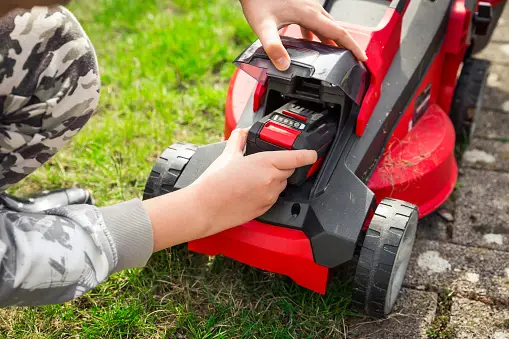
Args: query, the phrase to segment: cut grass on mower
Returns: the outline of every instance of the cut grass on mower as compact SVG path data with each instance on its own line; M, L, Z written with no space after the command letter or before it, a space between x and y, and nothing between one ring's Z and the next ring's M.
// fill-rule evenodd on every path
M150 0L81 0L74 3L70 8L81 22L94 44L98 54L102 76L102 96L97 113L79 135L51 161L9 192L20 195L65 186L77 185L91 189L98 204L102 206L141 196L148 174L159 151L174 141L181 140L202 144L220 140L224 123L223 113L228 81L234 69L231 61L256 38L243 17L237 0L186 1ZM222 257L211 259L179 249L161 252L153 256L146 268L123 271L113 276L90 293L67 304L34 308L0 309L0 338L236 338L245 337L268 338L314 338L341 337L350 299L349 285L338 280L330 286L330 292L323 297L298 286L286 278L263 272Z

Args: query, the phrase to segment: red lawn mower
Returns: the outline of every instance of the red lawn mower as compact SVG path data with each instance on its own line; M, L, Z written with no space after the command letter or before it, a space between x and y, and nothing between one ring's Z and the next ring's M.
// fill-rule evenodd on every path
M505 0L478 1L473 0L326 0L323 7L352 34L365 50L370 60L363 64L357 61L350 51L301 38L299 27L289 26L282 31L282 40L292 59L290 69L281 73L270 62L259 41L252 44L234 61L238 68L232 76L226 101L225 140L236 127L250 127L245 154L286 149L315 149L320 157L314 165L298 169L289 180L289 185L272 208L257 219L216 235L188 243L189 250L210 255L223 255L254 267L288 276L298 284L319 293L325 293L330 273L341 265L354 260L357 266L353 282L352 305L367 315L384 316L391 312L403 282L415 238L418 220L435 210L449 197L457 181L457 157L471 138L489 68L489 62L473 58L473 54L486 46L505 4ZM200 147L182 143L169 146L155 165L146 184L144 200L189 186L223 152L225 141Z

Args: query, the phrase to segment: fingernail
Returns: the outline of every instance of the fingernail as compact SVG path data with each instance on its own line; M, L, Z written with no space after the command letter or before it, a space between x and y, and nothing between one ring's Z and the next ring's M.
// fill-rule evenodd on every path
M284 71L288 69L290 65L290 60L285 57L280 57L282 58L277 59L276 64L276 66L279 70Z

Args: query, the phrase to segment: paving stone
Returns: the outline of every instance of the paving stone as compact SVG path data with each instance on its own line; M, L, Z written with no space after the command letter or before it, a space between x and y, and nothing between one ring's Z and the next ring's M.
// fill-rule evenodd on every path
M381 339L388 338L392 339L401 338L410 338L414 339L422 338L426 338L426 331L430 326L435 316L437 301L437 297L436 293L427 292L408 289L402 289L393 313L386 319L375 320L364 317L352 318L348 319L348 338L372 338Z
M506 37L505 41L492 41L479 53L475 55L476 58L487 59L497 63L507 63L509 56L509 37ZM504 30L507 30L509 33L509 28L504 26Z
M509 6L506 5L502 14L498 21L497 26L494 31L491 39L495 41L509 41Z
M509 41L509 19L507 18L500 18L496 28L492 36L492 41L500 41L504 42L505 41ZM507 5L505 11L507 12L509 8Z
M509 36L502 41L498 40L492 41L479 53L474 56L477 58L486 59L496 63L507 63L509 59ZM500 29L509 32L509 28L505 25ZM501 35L500 32L496 31L497 35Z
M509 304L509 253L485 248L476 248L441 242L424 240L417 240L412 254L404 284L405 286L433 291L438 291L446 289L452 290L456 295L490 303Z
M473 139L469 148L465 153L463 159L463 166L471 168L504 171L509 172L509 141L502 141L481 139Z
M476 126L474 136L479 138L500 140L505 141L509 141L509 114L498 111L489 110L485 110L480 113Z
M495 307L476 301L460 298L453 298L453 302L451 310L450 324L453 327L456 338L467 339L487 338L494 339L509 339L509 310L504 307Z
M449 239L448 234L448 230L452 227L451 223L447 222L441 217L436 213L432 213L419 221L416 237L420 239L447 241Z
M487 80L487 85L485 89L485 93L483 103L484 108L499 110L509 112L509 86L507 85L509 82L509 66L505 65L493 64L491 67L490 73ZM506 59L509 60L509 57Z
M496 172L466 169L460 179L460 186L456 193L457 198L456 203L456 219L453 224L452 233L452 242L459 244L480 247L509 251L509 199L509 174Z

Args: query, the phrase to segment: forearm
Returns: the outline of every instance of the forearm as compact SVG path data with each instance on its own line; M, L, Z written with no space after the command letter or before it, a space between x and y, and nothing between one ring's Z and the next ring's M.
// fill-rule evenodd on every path
M86 205L75 205L50 210L43 214L23 213L4 211L0 212L0 271L5 272L0 278L0 307L53 304L68 301L85 293L95 287L113 273L124 269L145 266L152 253L172 246L208 236L224 229L221 224L213 221L211 215L218 206L210 203L211 199L221 204L220 199L215 199L214 191L193 185L181 190L142 202L137 199L102 208Z
M154 244L153 248L154 252L209 235L214 230L209 224L210 216L201 202L202 198L199 191L194 185L175 192L144 201L143 205L152 225Z

